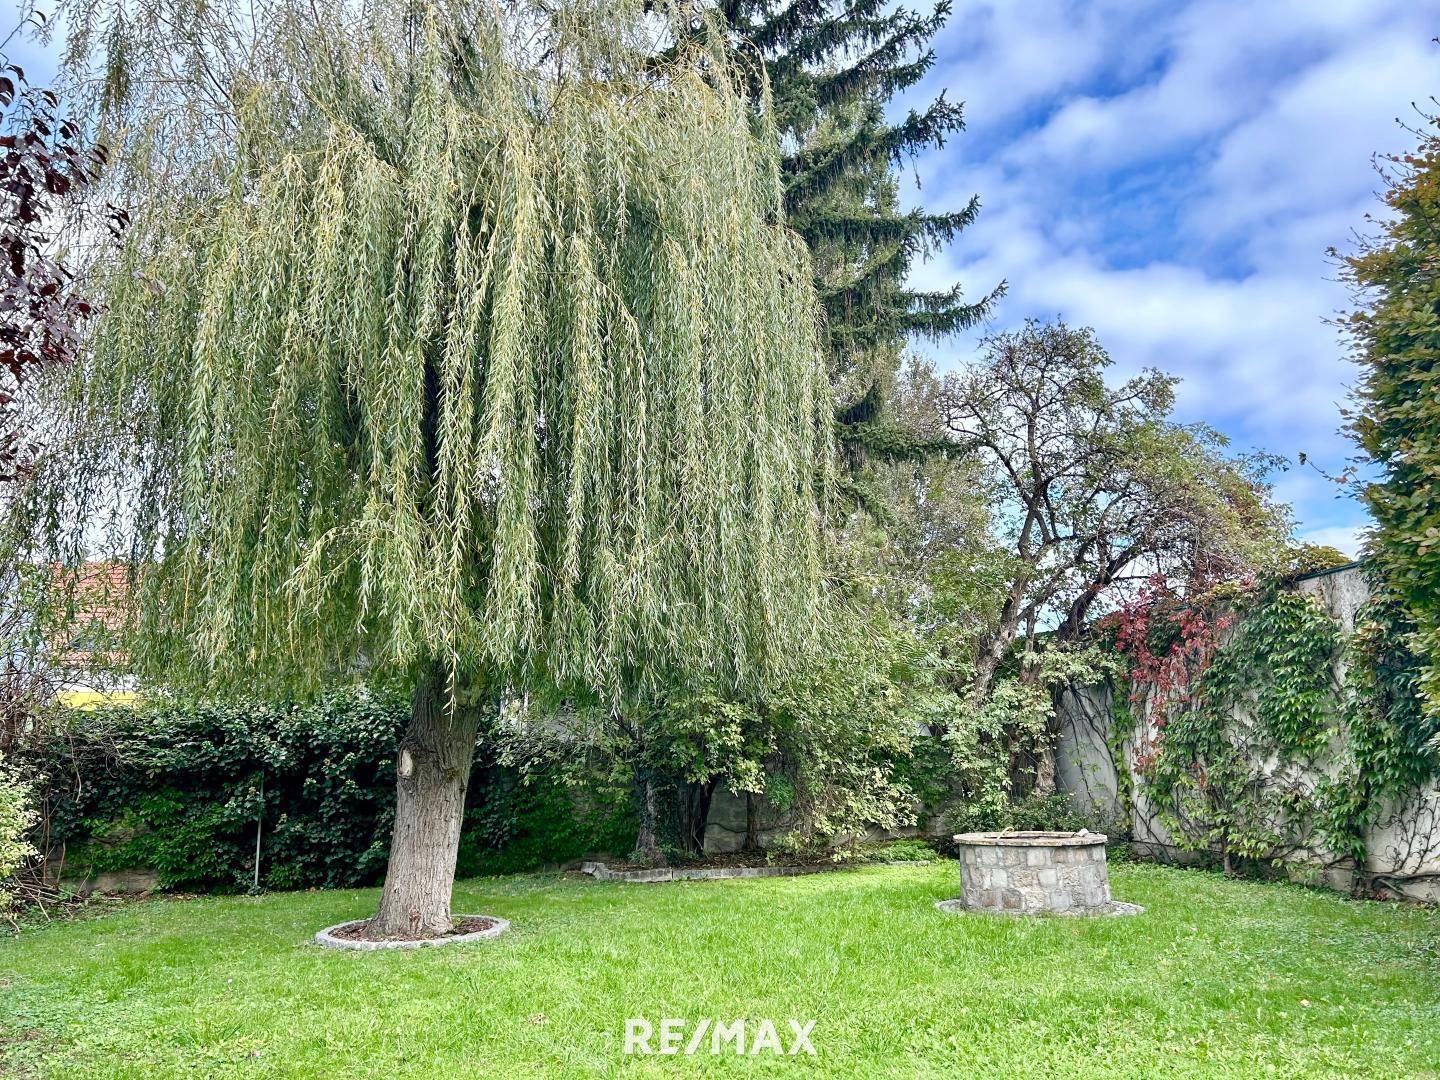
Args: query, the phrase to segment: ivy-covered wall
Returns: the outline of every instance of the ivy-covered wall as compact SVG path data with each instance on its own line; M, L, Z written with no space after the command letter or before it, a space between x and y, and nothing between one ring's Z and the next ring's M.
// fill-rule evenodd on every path
M40 813L32 838L52 876L78 887L125 891L155 888L212 891L364 886L377 883L384 873L393 821L395 740L408 715L408 702L390 695L338 690L306 704L157 702L144 706L70 712L58 718L48 737L23 749L16 762L33 780ZM558 780L523 782L518 771L499 762L490 741L482 738L476 750L459 856L460 876L521 871L572 860L594 851L628 852L633 845L637 819L627 799L606 791L603 798Z
M1204 662L1191 665L1192 681L1173 680L1152 686L1076 686L1059 696L1058 784L1102 827L1127 834L1139 852L1164 858L1211 861L1228 869L1270 871L1344 890L1440 900L1440 738L1420 709L1414 684L1419 666L1408 652L1412 637L1383 597L1374 597L1363 568L1353 566L1305 578L1254 597L1206 648Z

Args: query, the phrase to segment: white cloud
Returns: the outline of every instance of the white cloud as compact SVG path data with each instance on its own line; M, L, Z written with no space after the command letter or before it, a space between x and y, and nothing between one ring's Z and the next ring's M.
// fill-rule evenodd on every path
M1364 542L1364 527L1354 526L1337 526L1312 530L1302 534L1299 539L1312 544L1333 547L1353 559L1358 557Z
M1189 217L1189 228L1230 235L1249 234L1247 249L1255 265L1281 268L1295 263L1312 264L1328 244L1343 244L1349 229L1359 226L1366 211L1377 209L1372 195L1380 183L1372 163L1373 153L1404 150L1414 139L1395 119L1418 120L1410 104L1440 86L1437 69L1440 52L1415 26L1362 39L1307 68L1276 92L1268 108L1225 134L1206 179L1210 190Z
M1371 154L1405 147L1411 138L1392 121L1440 86L1440 54L1423 13L1401 2L1196 0L1188 5L1044 3L959 5L936 71L966 103L975 131L919 163L928 206L951 206L979 190L983 215L948 254L915 272L917 282L934 287L958 278L976 293L1005 277L1012 286L995 319L1006 327L1031 314L1093 325L1123 372L1154 365L1184 377L1178 408L1184 418L1210 421L1243 449L1258 445L1293 458L1302 451L1330 473L1341 469L1354 451L1340 431L1340 410L1354 373L1330 318L1348 299L1324 253L1379 209ZM1353 538L1364 512L1311 469L1286 473L1277 490L1294 501L1309 534ZM962 362L974 348L972 339L929 351L943 362Z
M1163 3L1134 0L1027 0L1022 4L1005 0L984 0L960 4L936 44L938 65L922 91L930 93L938 86L956 87L956 93L975 102L969 121L978 134L1031 109L1042 108L1062 94L1085 84L1101 70L1116 67L1138 70L1158 45L1154 13L1164 9Z
M1105 12L1102 32L1093 19L1074 19L1064 28L1068 40L1081 42L1077 54L1088 59L1083 71L1104 76L1079 86L1032 136L1012 149L1018 161L1063 161L1067 169L1112 169L1121 164L1161 156L1194 139L1223 132L1248 117L1270 110L1278 73L1308 67L1359 42L1372 42L1383 28L1390 37L1429 40L1420 15L1399 19L1399 4L1273 0L1261 4L1229 0L1202 0L1191 3L1137 9L1145 13L1144 21ZM1038 20L1017 17L1007 26L1014 38L987 43L1007 55L1029 55L1032 50ZM1007 93L1006 82L959 88L967 96L977 91ZM1052 79L1049 91L1066 87L1065 79ZM1332 91L1338 95L1347 89L1337 77ZM1031 16L1030 5L1011 5L1018 11Z

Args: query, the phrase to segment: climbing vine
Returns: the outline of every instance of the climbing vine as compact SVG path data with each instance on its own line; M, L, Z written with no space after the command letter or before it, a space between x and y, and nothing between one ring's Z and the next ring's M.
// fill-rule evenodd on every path
M1350 338L1359 373L1350 432L1371 464L1358 488L1376 525L1368 540L1369 556L1384 573L1387 587L1412 621L1410 632L1422 643L1417 652L1420 696L1431 713L1440 713L1440 509L1436 486L1440 456L1440 397L1435 391L1440 339L1440 117L1425 115L1415 132L1419 144L1410 152L1378 158L1386 212L1376 215L1376 234L1360 238L1357 248L1342 260L1342 274L1354 292L1355 307L1340 323Z
M1164 824L1181 847L1218 853L1228 872L1237 858L1274 861L1304 846L1313 812L1314 786L1308 771L1334 728L1337 713L1332 674L1332 660L1340 645L1340 627L1312 597L1275 590L1255 599L1243 619L1208 618L1191 608L1177 613L1181 633L1168 655L1184 664L1189 679L1185 696L1150 701L1150 709L1164 708L1165 720L1155 725L1149 747L1136 760L1141 779ZM1217 626L1227 631L1217 639Z
M1420 688L1424 659L1415 646L1417 629L1398 597L1383 591L1357 612L1355 631L1347 643L1344 701L1344 737L1338 767L1320 786L1320 832L1330 848L1352 860L1364 879L1401 877L1440 852L1440 824L1430 815L1400 813L1406 808L1419 810L1413 803L1422 787L1440 775L1440 718L1423 710ZM1375 874L1367 869L1367 835L1378 826L1397 826L1388 860L1399 874ZM1366 881L1381 886L1386 880Z
M1192 702L1196 678L1208 668L1218 637L1228 630L1233 620L1231 614L1208 615L1204 605L1180 603L1161 576L1153 578L1109 620L1114 631L1117 649L1130 660L1130 704L1141 719L1163 730L1170 708Z
M1241 860L1276 863L1308 852L1326 865L1347 861L1357 870L1356 888L1381 884L1367 868L1367 839L1377 825L1407 822L1388 861L1416 868L1440 847L1440 822L1395 812L1440 772L1440 722L1423 714L1418 693L1420 660L1412 650L1414 634L1396 600L1382 592L1360 609L1352 635L1311 594L1251 584L1193 605L1180 602L1160 583L1154 582L1113 621L1117 647L1130 659L1130 704L1139 734L1133 760L1138 785L1179 847L1218 855L1228 872Z

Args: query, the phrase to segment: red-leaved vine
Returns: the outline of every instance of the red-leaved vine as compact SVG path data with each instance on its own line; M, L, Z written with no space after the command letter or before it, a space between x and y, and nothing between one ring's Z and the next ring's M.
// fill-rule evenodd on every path
M1181 600L1162 575L1155 575L1107 621L1115 633L1116 647L1130 662L1129 704L1140 722L1141 735L1135 752L1135 767L1143 774L1155 761L1170 711L1192 703L1197 685L1212 660L1218 642L1233 623L1233 614L1212 614L1201 599Z

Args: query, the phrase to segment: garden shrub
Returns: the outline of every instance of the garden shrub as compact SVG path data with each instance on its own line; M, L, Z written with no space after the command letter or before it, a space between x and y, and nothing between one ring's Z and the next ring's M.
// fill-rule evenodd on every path
M895 863L907 862L926 863L935 861L937 857L936 849L927 841L919 838L901 839L877 845L872 861Z
M1062 793L1045 794L1033 792L1023 798L990 803L968 803L957 807L946 816L947 825L956 833L1005 830L1026 831L1077 831L1091 824L1081 812L1070 795Z
M482 784L483 794L467 812L457 865L457 876L515 873L568 862L597 851L620 856L633 849L639 822L636 808L628 797L617 803L594 797L593 793L552 777L534 776L526 780L513 770L494 765L486 771Z
M134 868L153 868L164 888L231 889L252 885L257 826L261 845L260 885L271 888L339 887L369 884L383 869L392 819L395 737L409 710L403 699L363 690L330 693L307 705L248 702L204 703L165 699L143 707L110 707L64 715L52 736L32 754L36 775L43 777L48 846L63 849L67 876Z
M31 803L30 785L21 781L14 769L6 765L4 758L0 756L0 914L8 911L12 904L13 892L9 884L13 876L36 852L26 838L26 834L38 816Z
M362 689L332 692L306 704L157 702L144 706L66 712L45 744L27 751L26 766L37 776L47 850L63 854L66 878L140 868L155 870L161 888L226 891L245 890L254 884L256 831L260 833L260 887L271 889L366 886L382 879L393 825L395 746L410 706L401 696ZM614 807L557 783L520 784L515 771L497 763L488 740L481 738L471 782L459 861L461 874L508 872L573 859L592 849L626 850L635 832L628 803Z

